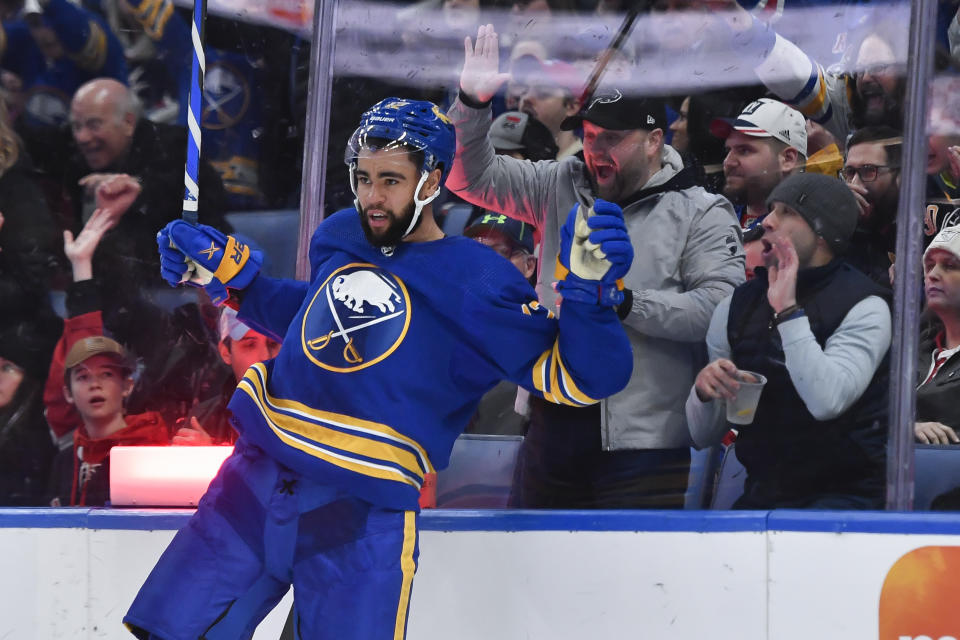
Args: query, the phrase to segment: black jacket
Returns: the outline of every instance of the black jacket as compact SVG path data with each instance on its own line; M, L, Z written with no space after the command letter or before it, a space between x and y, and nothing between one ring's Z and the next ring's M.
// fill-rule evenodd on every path
M939 422L960 431L960 353L956 353L944 364L931 381L918 387L916 401L916 422ZM943 330L943 325L934 318L921 331L919 351L919 361L917 371L919 385L926 377L930 368L933 352L937 345L938 337Z
M766 270L758 270L757 278L738 287L731 300L728 333L732 360L739 368L763 374L767 379L752 425L738 425L737 454L748 473L747 489L762 508L803 505L804 501L830 494L860 494L864 479L872 479L875 490L882 491L885 462L886 421L889 379L888 358L884 358L864 393L845 413L831 420L819 421L810 414L795 388L787 370L779 332L772 320L773 314L766 297L767 285ZM823 347L852 307L868 296L875 295L889 299L888 292L872 282L863 274L839 259L827 265L801 271L798 276L797 300L804 309L817 342Z

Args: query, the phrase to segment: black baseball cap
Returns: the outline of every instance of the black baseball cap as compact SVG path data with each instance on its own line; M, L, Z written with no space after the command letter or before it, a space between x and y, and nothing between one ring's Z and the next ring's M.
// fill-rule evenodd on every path
M633 96L624 95L620 90L608 90L595 94L588 106L578 115L567 117L561 124L561 130L572 130L581 128L585 120L605 129L614 130L632 130L641 129L649 131L659 128L666 131L667 127L666 106L662 98Z
M502 234L518 247L530 254L534 251L533 229L531 225L509 217L503 214L498 214L494 212L486 212L474 221L464 232L465 237L475 238L482 235L488 231L494 231Z

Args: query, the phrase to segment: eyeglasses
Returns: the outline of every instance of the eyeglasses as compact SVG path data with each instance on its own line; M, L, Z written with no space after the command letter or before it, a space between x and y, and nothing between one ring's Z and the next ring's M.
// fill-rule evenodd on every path
M859 176L861 181L865 183L875 181L881 171L894 171L898 167L886 165L874 165L869 164L859 167L847 166L842 168L837 175L846 182L852 182L855 176Z

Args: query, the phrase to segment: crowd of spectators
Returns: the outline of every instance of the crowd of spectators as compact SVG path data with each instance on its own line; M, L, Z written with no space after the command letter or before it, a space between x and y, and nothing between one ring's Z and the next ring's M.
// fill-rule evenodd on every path
M351 56L381 67L389 57L421 60L422 71L338 74L333 82L325 214L353 204L339 135L364 106L391 94L441 103L458 130L457 155L440 206L442 231L472 236L507 258L535 285L542 304L563 311L553 286L562 225L572 207L622 207L636 253L618 310L633 347L634 374L627 389L587 409L557 406L502 384L479 406L468 432L524 435L511 500L513 506L552 508L680 508L685 502L692 447L722 449L734 441L748 477L740 507L882 508L892 284L898 273L894 251L898 224L924 225L926 244L916 437L920 443L960 444L956 396L960 318L960 130L960 2L943 0L928 121L927 191L923 216L899 208L906 87L907 31L892 4L867 1L785 0L777 13L743 0L652 0L644 2L637 27L608 61L596 93L583 105L580 94L629 3L598 0L425 0L400 4L366 3L388 19L395 45L346 30L337 37L338 68L361 69ZM200 289L170 291L160 279L156 232L181 213L191 49L188 12L164 0L0 0L0 505L104 504L110 447L116 444L231 444L235 439L225 402L248 365L277 355L278 342L243 325L229 309L218 310ZM199 221L229 233L228 212L298 207L309 42L291 32L214 16L208 20ZM736 393L743 371L768 379L753 425L730 425L723 418L722 403ZM804 23L828 6L836 19L805 40Z

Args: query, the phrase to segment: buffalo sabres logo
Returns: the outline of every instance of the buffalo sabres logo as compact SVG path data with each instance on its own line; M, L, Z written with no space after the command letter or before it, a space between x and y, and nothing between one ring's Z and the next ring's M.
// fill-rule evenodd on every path
M388 272L372 264L354 263L336 269L318 289L304 315L301 336L303 350L307 357L318 366L333 371L348 372L366 368L386 358L399 346L406 334L410 320L410 304L409 295L402 281Z

